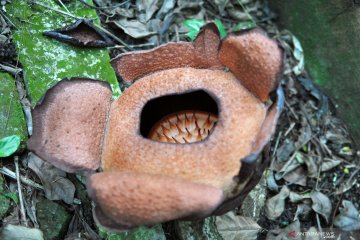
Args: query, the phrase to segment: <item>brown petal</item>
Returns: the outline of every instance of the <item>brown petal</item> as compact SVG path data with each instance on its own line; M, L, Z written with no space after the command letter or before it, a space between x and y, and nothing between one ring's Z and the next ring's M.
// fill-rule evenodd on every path
M70 25L63 27L63 28L50 31L46 31L43 33L44 35L58 40L64 42L80 47L94 47L92 48L106 47L114 45L110 38L109 38L103 33L97 30L89 20L83 19L79 19L74 23Z
M218 50L220 42L219 32L214 23L209 23L203 27L193 44L184 42L165 44L151 50L133 52L122 54L113 59L111 63L116 72L127 82L132 82L137 79L151 73L161 70L184 67L203 68L221 68L222 66L218 58Z
M33 112L33 123L34 133L28 141L28 148L33 151L39 156L61 169L68 172L74 172L78 171L83 172L94 171L100 166L100 160L101 146L106 118L110 106L111 92L109 85L105 82L87 79L73 79L71 80L62 80L48 91L40 104L36 106Z
M244 31L237 35L233 34L224 39L221 46L219 54L220 62L227 67L240 80L242 84L258 97L261 101L265 102L269 98L269 93L277 87L281 73L282 61L282 51L279 47L276 41L269 39L264 32L259 29L254 29L245 31Z
M254 188L261 178L264 170L270 160L268 148L265 146L269 143L270 139L274 133L276 125L284 104L284 94L282 88L279 86L276 92L276 97L273 104L268 111L266 117L258 134L253 148L252 154L242 160L241 168L239 173L237 177L236 177L239 187L237 188L238 194L232 198L227 200L216 209L213 214L217 215L221 215L225 213L230 210L240 206L250 191ZM262 151L263 153L261 157Z
M198 58L200 58L202 62L207 63L207 68L220 69L224 66L220 63L218 55L221 40L219 31L215 23L211 22L202 27L193 44L194 44L197 54Z
M269 142L275 131L275 128L279 117L284 105L284 95L283 91L281 87L278 87L277 91L276 92L276 99L275 101L269 109L267 113L266 117L258 134L257 133L257 138L253 147L253 152L256 153L260 153L264 147Z
M96 218L102 225L109 228L121 230L141 225L151 225L157 223L190 216L193 217L202 217L208 215L221 203L223 196L222 190L216 188L201 184L192 183L182 179L161 176L126 172L104 172L90 176L87 187L90 197L97 203Z

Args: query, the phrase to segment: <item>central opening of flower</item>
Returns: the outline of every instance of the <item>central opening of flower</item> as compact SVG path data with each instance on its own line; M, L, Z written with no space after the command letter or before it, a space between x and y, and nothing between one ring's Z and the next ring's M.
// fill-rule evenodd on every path
M215 100L205 90L197 90L180 94L167 95L152 99L146 103L141 112L140 128L140 132L143 137L156 141L174 143L191 143L205 140L214 130L218 119L218 106Z

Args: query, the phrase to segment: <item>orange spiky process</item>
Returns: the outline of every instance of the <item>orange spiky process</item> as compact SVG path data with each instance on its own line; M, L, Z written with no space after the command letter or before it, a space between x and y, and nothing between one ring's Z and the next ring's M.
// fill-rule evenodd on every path
M215 114L199 111L188 111L183 111L167 115L155 124L152 128L149 134L149 139L161 142L178 143L176 144L183 143L181 144L188 143L199 142L205 140L213 131L218 118Z

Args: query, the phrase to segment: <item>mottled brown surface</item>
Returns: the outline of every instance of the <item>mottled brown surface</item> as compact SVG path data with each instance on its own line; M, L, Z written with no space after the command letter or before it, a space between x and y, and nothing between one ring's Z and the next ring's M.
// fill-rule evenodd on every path
M223 68L223 66L220 62L218 57L220 44L221 40L219 31L215 23L211 23L213 22L207 24L202 28L194 41L193 45L194 45L196 51L196 55L203 63L207 63L208 68Z
M125 53L120 55L112 60L111 63L118 75L120 75L125 81L130 82L151 73L161 70L184 67L203 68L221 68L223 67L219 61L218 56L218 52L220 41L219 33L214 23L208 23L201 31L195 40L194 44L185 42L175 43L167 43L151 50Z
M222 43L219 54L220 61L224 65L240 80L243 85L258 97L263 102L267 100L269 96L269 93L277 87L282 64L282 53L276 41L269 39L260 29L253 29L255 30L245 31L238 35L230 35L222 41Z
M48 91L42 103L35 108L33 112L33 134L28 143L29 150L33 151L40 157L48 161L57 167L68 172L86 172L96 170L100 164L100 155L104 128L108 110L110 106L111 94L111 90L108 84L100 81L79 79L65 80L60 82Z
M266 112L265 106L247 90L243 87L233 74L218 70L207 70L188 68L179 68L158 72L142 78L125 91L121 98L112 103L102 159L102 166L105 171L111 170L130 171L142 173L157 174L168 176L176 176L197 183L201 183L227 190L233 182L232 178L237 174L240 168L240 159L250 154L257 134L264 120ZM142 108L146 102L153 98L165 95L190 91L204 89L218 102L219 110L219 118L215 130L205 141L189 144L175 144L158 142L142 137L139 132L140 116Z
M111 227L111 221L120 226L125 226L129 228L140 225L149 225L184 217L191 216L201 217L210 214L218 205L222 200L222 190L205 185L193 183L176 178L137 173L109 171L93 175L88 183L89 195L99 203L97 207L101 208L101 214L105 214L109 218L104 225ZM102 216L96 218L102 224Z

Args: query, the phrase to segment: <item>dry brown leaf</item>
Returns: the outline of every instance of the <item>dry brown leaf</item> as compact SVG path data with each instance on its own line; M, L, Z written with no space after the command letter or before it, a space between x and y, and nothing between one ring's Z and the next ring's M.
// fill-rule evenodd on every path
M46 198L50 200L62 200L68 204L72 204L74 199L75 190L75 186L70 180L66 178L66 173L50 164L44 161L34 154L29 152L28 159L28 167L35 172L40 179L43 185L45 193Z
M287 186L283 186L280 192L281 193L279 193L266 201L265 209L266 215L268 219L273 220L277 219L283 212L285 208L285 201L288 196L289 196L290 192L290 191Z
M252 219L248 217L244 217L242 216L236 215L231 211L224 215L216 217L216 224L219 234L224 238L222 239L231 240L243 239L256 240L258 233L262 228Z
M313 201L312 208L313 210L318 213L325 218L326 222L327 221L328 223L332 208L332 205L328 197L322 193L318 191L313 191L311 195L312 203Z

